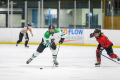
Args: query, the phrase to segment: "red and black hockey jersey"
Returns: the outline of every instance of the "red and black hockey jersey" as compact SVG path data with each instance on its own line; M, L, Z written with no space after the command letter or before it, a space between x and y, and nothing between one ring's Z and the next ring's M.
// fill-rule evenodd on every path
M99 43L101 47L108 48L113 44L106 36L102 33L100 37L98 38L95 37L98 42Z

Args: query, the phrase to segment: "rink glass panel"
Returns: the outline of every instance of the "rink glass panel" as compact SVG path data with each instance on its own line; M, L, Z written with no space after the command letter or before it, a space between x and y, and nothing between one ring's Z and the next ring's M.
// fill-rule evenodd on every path
M30 23L34 23L33 29L34 28L38 28L38 22L39 24L38 19L38 1L36 1L32 2L34 1L30 2L28 0L27 5L27 12L28 10L27 15L27 22Z
M102 23L103 19L102 21L103 17L102 15L102 11L101 6L102 8L101 3L102 5L101 0L97 0L99 1L91 1L90 4L90 28L92 29L97 28L101 28L102 24Z
M63 28L74 28L74 1L60 1L60 27Z
M20 28L24 27L25 19L24 20L25 15L24 12L25 12L24 8L25 6L25 2L23 1L13 1L13 6L12 13L14 14L11 14L11 7L12 3L10 1L10 9L9 20L9 24L10 28ZM12 18L12 22L11 23L11 18ZM11 17L11 16L12 16L12 17Z
M6 28L8 25L7 21L8 21L7 15L8 17L8 13L7 6L8 8L7 3L8 2L1 1L0 8L0 28Z
M81 29L86 28L90 27L89 26L89 15L88 17L89 13L89 8L88 1L76 1L76 28L80 29L83 28Z
M45 1L47 2L43 1L43 28L48 28L48 26L52 24L56 27L58 27L58 1Z
M104 28L107 29L118 29L119 31L120 27L119 24L120 26L120 0L113 0L109 1L105 1L105 13L104 13L105 15L104 19L105 17L104 22Z

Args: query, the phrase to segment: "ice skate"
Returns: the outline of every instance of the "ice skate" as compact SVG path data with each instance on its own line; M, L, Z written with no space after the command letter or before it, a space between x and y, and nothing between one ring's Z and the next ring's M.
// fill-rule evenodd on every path
M59 63L58 64L57 60L53 60L55 67L58 67Z
M118 57L117 56L117 61L120 61L120 58Z
M17 42L16 45L17 46L18 46Z
M96 64L95 62L95 67L100 67L101 63L101 61L98 62L98 60Z
M29 46L25 46L25 48L29 48Z

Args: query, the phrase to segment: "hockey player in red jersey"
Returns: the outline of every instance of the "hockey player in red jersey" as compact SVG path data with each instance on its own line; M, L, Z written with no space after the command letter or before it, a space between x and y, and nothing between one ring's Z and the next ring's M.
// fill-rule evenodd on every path
M120 61L120 58L115 54L114 53L112 48L113 44L101 31L100 29L95 29L93 33L90 34L90 38L94 37L94 35L96 39L99 44L98 45L96 52L97 63L95 63L96 68L97 67L100 67L101 61L101 55L103 50L105 49L110 58L114 59L118 59L116 60Z

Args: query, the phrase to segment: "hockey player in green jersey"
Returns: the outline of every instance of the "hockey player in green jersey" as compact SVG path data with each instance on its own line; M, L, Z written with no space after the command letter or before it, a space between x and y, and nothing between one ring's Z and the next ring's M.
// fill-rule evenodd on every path
M63 43L65 38L65 33L61 30L57 29L56 30L54 25L50 25L49 28L49 30L45 32L43 39L42 37L42 42L41 43L37 49L36 52L34 52L30 58L31 59L27 59L29 60L25 63L28 64L41 53L42 53L45 48L50 47L51 52L52 50L53 61L56 67L57 65L58 67L57 57L57 53L56 46L54 40L55 42L55 38L60 36L61 38L59 42L59 44L62 44Z

